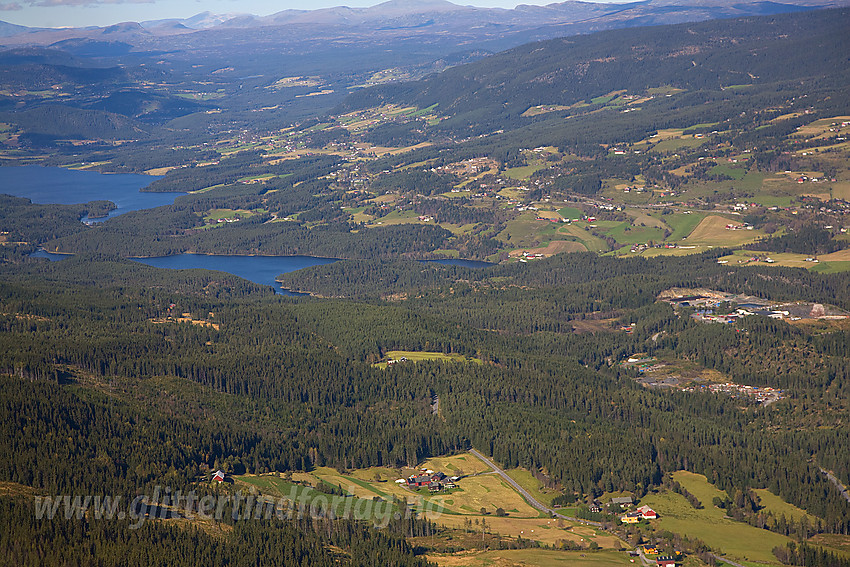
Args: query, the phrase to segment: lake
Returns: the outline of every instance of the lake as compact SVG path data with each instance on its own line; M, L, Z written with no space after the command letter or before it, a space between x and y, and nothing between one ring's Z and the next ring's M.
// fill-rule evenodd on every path
M287 295L305 295L282 290L279 283L274 280L278 275L313 266L334 263L337 259L302 256L253 256L186 254L180 254L171 256L146 258L132 258L132 260L154 267L173 269L182 269L199 268L226 272L243 278L258 284L272 286L280 293Z
M107 217L93 219L83 218L82 222L99 222L127 212L173 204L176 197L184 193L146 193L139 191L160 177L134 174L105 174L88 171L80 171L57 167L25 166L21 167L0 167L0 193L29 199L35 204L77 204L97 200L107 200L115 203L117 209L111 211Z
M313 266L328 264L337 261L337 259L305 256L255 256L188 254L180 254L171 256L144 258L130 258L134 261L155 267L173 269L189 269L196 268L222 271L238 276L258 284L272 286L280 293L293 296L306 295L281 289L280 285L275 279L278 275ZM443 264L479 268L489 267L494 264L472 260L443 259L425 261ZM52 261L58 261L71 257L67 254L55 254L40 250L30 255L33 257L46 258Z

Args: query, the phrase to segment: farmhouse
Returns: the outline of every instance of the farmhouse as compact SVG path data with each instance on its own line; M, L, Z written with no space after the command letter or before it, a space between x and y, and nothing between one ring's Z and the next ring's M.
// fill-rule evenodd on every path
M657 513L652 509L648 506L645 505L638 508L636 512L640 512L642 519L657 519Z
M633 511L635 512L630 512L620 518L622 523L629 524L635 524L639 522L642 518L641 512Z
M622 497L616 497L611 499L610 505L618 505L622 508L624 508L631 505L634 502L630 496L626 496Z
M431 492L437 492L446 488L452 488L456 487L455 478L449 479L443 472L423 471L423 474L412 476L408 478L406 482L408 486L417 488L427 486Z
M666 556L660 556L656 558L656 567L675 567L676 563L674 557L665 555Z
M226 476L224 472L220 470L219 470L213 475L212 480L220 483L224 481Z

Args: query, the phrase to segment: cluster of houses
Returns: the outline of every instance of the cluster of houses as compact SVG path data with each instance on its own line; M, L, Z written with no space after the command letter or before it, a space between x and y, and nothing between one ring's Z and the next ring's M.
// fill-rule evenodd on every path
M713 384L692 386L682 390L685 391L709 391L713 393L718 393L726 394L732 397L743 396L750 397L766 405L783 399L783 391L770 387L763 387L744 385L732 383L717 383Z
M635 244L630 247L630 252L635 253L641 253L645 251L650 248L666 249L689 248L696 248L694 247L680 246L674 243L657 243L653 245L647 244Z
M630 510L620 517L621 522L630 524L639 522L641 520L657 519L658 516L656 512L648 506L644 505L634 510ZM633 499L629 496L615 497L608 503L609 508L619 508L622 510L628 510L633 504ZM594 502L589 507L590 513L597 513L602 512L602 507L600 503Z
M620 518L622 523L637 523L641 520L646 520L657 519L658 516L656 512L648 506L644 505L633 511L628 512Z
M729 223L725 227L726 230L754 230L753 226L746 223L740 224Z
M525 262L530 259L534 259L545 258L544 254L540 253L535 253L527 251L523 251L521 257L520 262Z
M411 476L406 479L400 479L395 482L399 484L405 484L410 488L416 488L427 487L431 493L438 492L443 490L456 488L459 477L455 476L449 477L440 471L426 470L421 470L420 474Z

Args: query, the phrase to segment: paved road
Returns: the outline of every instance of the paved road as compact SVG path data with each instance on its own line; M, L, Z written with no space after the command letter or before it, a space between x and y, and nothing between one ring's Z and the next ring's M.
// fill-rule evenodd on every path
M831 472L827 471L826 469L820 468L820 471L827 476L828 479L837 487L844 498L850 503L850 491L840 482L838 478L834 476Z
M584 520L560 514L556 511L547 507L537 500L515 481L507 475L505 471L501 469L492 461L473 448L468 451L493 469L495 473L499 475L514 488L535 508L556 517L597 527L602 528L601 523ZM727 558L718 555L712 554L718 561L722 561L735 567L746 567ZM655 564L645 556L641 547L638 547L639 555L642 562L645 566L650 566ZM823 472L829 476L827 471Z
M601 528L601 523L576 518L564 515L546 506L537 500L493 462L475 449L470 449L470 453L474 455L491 468L525 498L531 506L552 516L575 522L586 524Z

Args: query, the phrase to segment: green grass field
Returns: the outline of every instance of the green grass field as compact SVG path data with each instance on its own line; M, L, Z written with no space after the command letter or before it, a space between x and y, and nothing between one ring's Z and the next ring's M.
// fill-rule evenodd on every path
M574 223L557 229L559 233L568 235L580 241L589 251L598 252L606 252L609 248L607 243L602 239L583 229L582 227L587 225L585 223L577 224Z
M850 271L850 262L844 261L833 261L831 262L821 262L812 267L811 271L823 274L829 274Z
M732 558L769 564L779 564L771 550L777 546L784 546L790 539L784 536L725 518L725 511L712 506L712 500L715 496L726 497L726 493L709 484L704 476L681 471L673 474L677 481L703 503L704 508L699 510L693 508L682 495L671 492L646 495L642 502L659 512L658 527L700 539L713 548L721 550Z
M519 181L528 179L531 175L546 166L542 163L533 163L527 166L511 168L505 170L504 175L509 178Z
M546 490L542 488L539 481L527 469L514 469L506 471L509 476L532 495L536 499L547 506L551 506L553 498L557 496L560 492L552 490Z
M665 215L663 218L666 224L670 226L672 232L667 240L674 241L680 240L691 234L696 227L704 219L706 215L702 213L692 213L688 214L680 213L675 213L670 215Z
M542 235L548 231L550 232L554 230L555 225L548 221L536 221L536 214L532 215L523 213L519 218L509 221L503 231L498 234L498 239L508 242L510 246L518 248L533 246L543 241Z
M584 214L582 211L574 207L564 207L556 211L564 218L574 220L581 219Z
M807 513L806 511L786 502L766 489L756 489L755 491L759 498L761 507L771 512L776 516L784 515L787 518L792 518L796 521L803 517L807 518L810 524L814 525L817 521L817 517Z
M658 242L664 240L664 231L658 228L648 227L637 227L633 226L629 223L620 223L615 227L605 232L605 235L614 238L619 244L639 244L654 241Z
M726 164L720 164L713 167L710 171L711 174L718 175L723 175L731 178L737 180L743 179L746 173L746 169L740 168L732 167Z

